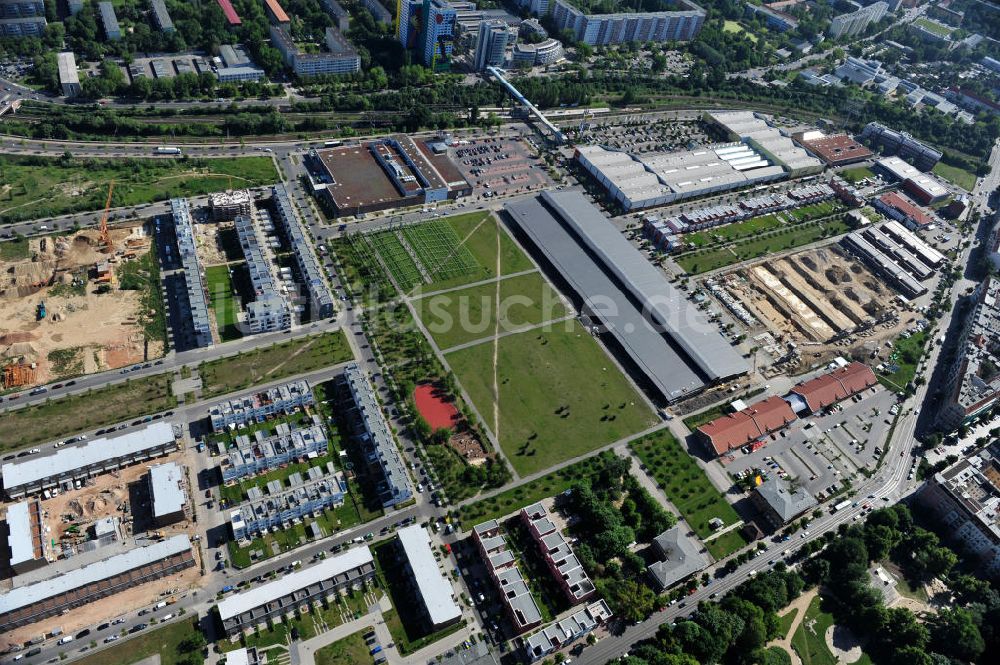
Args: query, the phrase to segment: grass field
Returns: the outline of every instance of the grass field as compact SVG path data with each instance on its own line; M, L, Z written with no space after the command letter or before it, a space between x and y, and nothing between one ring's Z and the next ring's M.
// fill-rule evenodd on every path
M684 241L699 247L717 242L721 239L726 241L749 236L765 231L781 227L783 223L773 215L766 215L747 220L685 235Z
M235 298L233 290L233 283L229 273L230 266L224 265L205 267L205 280L209 293L209 304L215 315L221 341L225 342L240 338L242 334L238 327L238 315L240 311L240 307Z
M102 209L106 199L109 181L115 181L112 206L133 206L178 196L194 196L231 187L253 187L277 182L278 178L273 161L267 157L233 157L209 159L71 159L0 155L0 181L4 185L0 190L0 223L46 217L75 212Z
M440 282L468 277L475 278L483 268L478 263L466 245L462 243L454 228L446 220L436 220L405 228L402 233L433 282Z
M339 330L292 340L204 363L199 366L199 373L202 379L202 396L207 398L248 388L254 385L278 380L285 377L313 371L350 360L353 354L344 331Z
M495 302L496 282L425 297L415 302L419 316L440 348L445 349L470 341L492 337L497 321ZM536 272L500 280L500 310L502 314L499 329L501 333L567 316L567 310L559 296L548 284L540 273Z
M949 165L939 161L933 168L933 173L967 191L970 192L974 189L977 179L976 175L958 167Z
M786 637L799 612L799 608L795 608L783 616L778 618L778 640Z
M551 331L529 331L499 339L498 377L500 445L519 474L526 475L585 453L651 426L655 421L654 414L600 346L577 322L573 321L569 331L560 326ZM448 362L489 426L493 426L494 401L493 386L493 344L482 344L447 354Z
M708 522L717 516L728 526L738 521L739 517L733 508L710 482L705 473L671 433L666 430L661 430L631 443L630 447L648 469L669 499L700 538L705 539L714 533ZM745 545L746 541L735 529L706 544L710 552L718 559Z
M831 652L825 643L825 632L834 622L833 616L821 610L821 596L816 596L810 604L799 627L796 631L791 642L793 648L797 653L802 661L803 665L838 665L838 660Z
M615 454L605 451L554 471L529 482L517 485L496 495L460 507L457 512L459 519L464 523L464 527L467 531L480 522L499 518L545 498L557 495L584 479L596 477L605 467L605 461Z
M30 253L29 242L27 238L22 237L20 238L0 243L0 260L9 261L16 261L30 258Z
M314 655L316 665L354 665L367 662L371 659L369 650L362 635L371 630L371 626L366 626L358 631L318 650Z
M934 34L941 37L946 37L952 34L953 29L947 26L930 20L923 17L919 17L914 21L914 25L922 27Z
M869 167L855 167L840 171L839 174L843 179L850 183L856 183L867 178L873 178L875 174Z
M848 232L850 228L842 219L836 218L822 222L800 224L760 237L736 242L724 247L687 253L678 257L675 262L690 274L697 274L721 268L732 264L805 245L830 237Z
M896 372L885 374L876 372L882 384L892 391L899 391L905 389L906 385L914 379L918 362L924 351L928 336L927 331L920 331L906 338L900 337L896 339L893 345L893 352L890 356L888 361L897 364L899 368Z
M742 25L735 21L731 20L725 20L723 28L723 31L736 34L744 33L752 42L757 43L758 39L756 35L746 30Z
M125 383L108 386L83 393L51 400L38 405L6 412L0 416L0 452L23 448L35 443L56 439L79 432L132 418L173 408L177 401L170 392L172 377L169 373L129 380Z
M401 289L408 292L423 283L423 278L419 268L394 232L381 232L365 237L370 241L371 247L377 253L395 281Z
M702 425L719 417L725 413L726 404L715 406L697 414L688 417L683 420L684 423L692 432Z
M192 619L179 620L163 627L150 629L135 637L104 650L76 661L80 665L129 665L154 655L159 655L161 665L175 665L189 662L188 655L181 650L180 645L197 633L193 616ZM80 647L75 642L72 647Z

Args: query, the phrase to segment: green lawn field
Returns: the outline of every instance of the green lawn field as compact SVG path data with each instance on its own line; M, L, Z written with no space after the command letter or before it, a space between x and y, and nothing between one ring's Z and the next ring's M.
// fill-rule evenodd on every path
M782 222L773 215L766 215L739 222L684 235L684 241L699 247L717 242L719 238L726 240L733 240L738 238L751 236L763 231L771 230L783 226Z
M842 170L838 173L843 179L850 183L856 183L864 179L874 177L874 173L870 168L864 167L855 167Z
M205 282L209 295L209 304L215 315L221 341L230 341L242 337L238 324L238 316L240 309L233 292L233 283L229 273L230 266L224 265L205 267Z
M654 414L594 339L575 320L568 332L559 325L556 330L545 332L535 330L507 336L499 340L498 378L499 390L499 443L519 474L528 475L640 431L656 423ZM482 344L447 354L448 362L489 426L494 428L493 344Z
M648 469L669 499L700 538L705 539L714 533L708 522L718 516L727 526L739 521L739 517L733 508L710 482L705 473L671 433L666 430L660 430L631 443L630 447ZM706 544L711 553L718 559L745 545L746 542L736 529Z
M197 630L194 617L179 620L160 628L150 628L139 635L118 643L114 646L76 661L80 665L129 665L158 654L162 665L178 665L191 662L188 658L194 654L184 652L182 648L193 644L187 640L197 640ZM66 652L74 651L81 645L74 643ZM200 653L196 657L200 660Z
M803 665L838 665L840 661L830 650L826 643L825 634L828 628L834 624L834 617L821 609L821 597L817 595L811 602L798 628L792 638L791 643L792 647L800 657ZM854 665L871 665L871 660L867 654L862 653L861 658Z
M975 174L960 168L949 165L939 161L933 168L933 173L967 191L970 193L975 186L977 178Z
M198 368L202 381L202 397L208 398L248 388L254 385L276 381L285 377L313 371L350 360L354 356L342 329L327 333L295 339L228 357L203 363Z
M115 180L112 206L133 206L178 196L195 196L232 187L253 187L278 182L278 176L271 158L265 157L234 157L203 159L98 159L33 157L5 155L0 158L0 222L11 222L52 216L81 211L99 210L104 207L110 181Z
M415 301L418 314L440 348L447 349L469 341L491 338L496 327L497 309L495 305L496 283L488 283L477 286L428 296ZM538 271L505 279L500 281L500 310L502 314L499 327L501 333L565 317L568 312L559 296Z
M371 660L370 651L364 640L363 635L371 629L370 625L316 651L315 656L315 665L354 665Z
M819 240L848 232L850 228L842 219L837 217L821 222L800 224L760 237L735 242L723 247L697 252L689 252L676 258L677 264L690 274L697 274L713 270L747 260L809 244Z
M170 391L172 377L169 373L129 380L123 383L90 390L84 393L49 400L37 405L5 412L0 417L0 451L15 450L38 442L56 439L86 430L173 408L178 403Z

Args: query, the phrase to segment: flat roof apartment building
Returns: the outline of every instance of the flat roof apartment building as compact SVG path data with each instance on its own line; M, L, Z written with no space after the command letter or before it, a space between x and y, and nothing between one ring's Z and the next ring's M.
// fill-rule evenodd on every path
M107 39L113 41L121 40L121 32L117 17L112 2L99 2L98 7L100 20Z
M260 242L261 233L252 215L238 215L235 219L235 228L245 259L254 293L254 299L244 305L247 326L251 334L256 334L289 330L292 324L291 308L279 286L272 269L272 257L264 244Z
M358 72L360 68L360 57L356 50L335 27L327 27L325 35L326 52L310 53L301 51L292 38L287 29L278 24L272 23L269 28L272 43L282 54L286 64L298 77L308 77L320 75L349 74Z
M164 455L177 450L178 446L171 423L161 421L113 438L102 437L49 450L43 453L6 462L0 468L5 496L13 500L78 480L82 480Z
M574 642L593 632L598 627L605 624L612 616L612 612L603 599L598 600L580 609L568 616L547 626L541 630L525 638L523 648L529 662L535 662L558 650L564 649Z
M928 479L917 496L920 503L933 511L952 537L960 541L966 550L978 558L982 568L988 576L995 578L1000 575L1000 446L996 442Z
M397 531L397 548L400 564L405 567L415 597L419 599L420 608L423 618L431 632L436 632L459 621L462 616L462 610L457 603L455 590L436 559L432 547L430 535L424 527L418 524L413 524Z
M183 269L189 308L189 317L192 327L195 347L201 348L210 346L213 342L205 288L195 242L192 219L187 199L175 198L170 201L177 246Z
M556 582L571 605L587 600L596 594L596 589L570 545L550 517L541 502L522 508L520 516L539 549L544 560Z
M706 11L690 0L662 1L664 11L640 12L628 12L609 14L587 14L576 6L572 0L555 0L550 3L551 18L558 32L571 31L576 39L592 46L630 42L648 42L687 41L695 38L701 29L706 17Z
M367 545L351 549L341 554L328 557L276 580L223 599L215 606L227 636L234 636L276 619L291 615L299 608L309 608L312 604L335 598L345 589L362 587L366 581L375 578L376 570L372 554Z
M294 255L302 283L308 296L311 320L333 317L333 298L328 287L320 264L306 235L304 227L283 185L276 185L272 190L272 198L277 215L283 226Z
M185 517L186 492L185 488L186 482L183 466L173 462L150 466L147 478L147 485L152 507L152 513L154 524L159 527L182 521Z
M336 470L332 462L328 462L324 465L312 467L306 471L305 478L298 471L287 478L288 486L287 490L279 480L270 481L266 486L266 493L256 486L247 491L248 501L229 513L229 519L234 538L238 540L248 539L274 530L287 528L325 510L343 505L347 484L344 474Z
M378 468L382 476L382 480L377 487L383 507L390 507L409 500L413 497L413 487L393 435L382 411L374 388L362 368L356 364L351 364L346 368L345 378L355 404L364 431L363 440L368 463Z
M48 617L55 616L150 581L174 574L195 565L190 539L185 535L177 535L154 544L133 549L68 571L60 575L15 588L0 595L0 631L5 631L36 622Z
M7 526L7 559L16 576L47 564L46 545L47 541L42 516L41 502L36 498L12 504L8 507L5 519Z
M79 95L82 91L75 59L73 52L68 51L66 52L60 52L57 56L57 60L60 86L64 95L68 97L73 97Z
M43 0L0 0L0 37L42 36L48 24L45 17L45 8Z
M542 620L541 613L519 568L514 554L508 549L503 529L497 520L491 520L475 526L473 530L473 538L502 602L505 612L511 622L515 634L520 634L541 624Z

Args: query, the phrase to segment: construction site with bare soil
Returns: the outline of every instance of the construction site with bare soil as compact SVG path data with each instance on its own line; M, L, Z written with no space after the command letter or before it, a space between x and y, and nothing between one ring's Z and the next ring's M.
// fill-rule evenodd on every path
M40 496L44 537L43 552L49 563L17 577L15 582L20 586L154 542L182 534L197 539L190 501L186 502L184 518L166 526L154 525L148 490L149 465L138 464L89 478L78 487L48 491ZM142 584L88 604L85 610L51 617L7 632L0 643L0 647L10 644L22 644L41 634L50 634L58 628L69 635L99 620L105 620L145 607L154 602L178 597L197 588L201 576L200 565ZM173 462L183 466L187 461L185 451L178 451L157 460L157 464ZM10 590L16 579L5 575L0 590ZM195 548L196 563L201 555L199 548ZM188 486L187 497L193 496Z
M158 315L148 304L149 289L159 289L158 271L149 269L156 257L148 256L152 242L139 222L132 225L106 230L81 230L70 234L27 239L25 250L18 257L0 258L0 363L4 369L1 379L5 390L47 383L61 378L97 372L140 362L163 355L163 340L149 339L147 323Z
M772 357L773 363L759 370L765 377L797 372L839 356L870 358L883 343L894 339L919 317L891 288L863 264L847 255L839 246L827 246L753 264L723 275L717 280L725 293L743 307L749 316L748 337L767 340L763 350Z

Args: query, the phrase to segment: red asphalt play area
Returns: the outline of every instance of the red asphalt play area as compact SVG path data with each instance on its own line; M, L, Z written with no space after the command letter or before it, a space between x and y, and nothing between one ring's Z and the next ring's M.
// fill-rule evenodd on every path
M419 384L414 391L414 399L417 410L430 426L432 430L444 428L454 428L460 419L460 414L453 404L449 401L446 393L432 384Z

